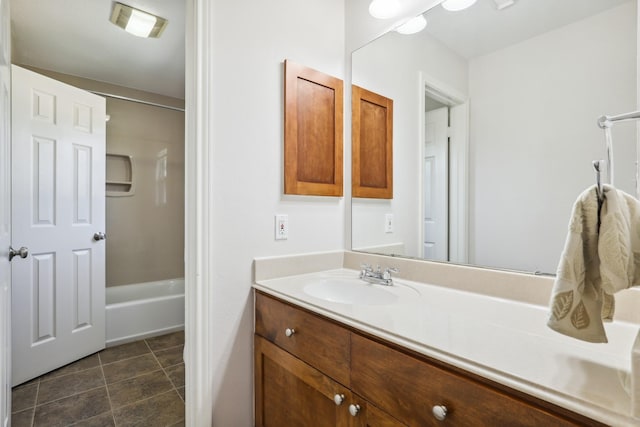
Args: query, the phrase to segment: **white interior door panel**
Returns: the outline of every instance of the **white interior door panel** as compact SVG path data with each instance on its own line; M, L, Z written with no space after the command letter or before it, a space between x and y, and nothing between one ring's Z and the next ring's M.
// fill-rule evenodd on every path
M105 100L101 97L16 66L12 66L12 188L13 244L29 248L28 257L12 261L13 289L13 383L18 384L104 348L105 340L105 242L92 237L98 232L105 232Z

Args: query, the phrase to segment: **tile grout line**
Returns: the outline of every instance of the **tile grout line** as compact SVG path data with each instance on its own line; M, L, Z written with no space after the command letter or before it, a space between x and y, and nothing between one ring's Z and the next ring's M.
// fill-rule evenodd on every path
M128 407L139 403L148 401L156 398L165 394L167 394L177 391L174 389L170 389L156 395L148 397L138 400L129 403L118 408L119 409Z
M117 423L115 417L113 406L111 399L108 385L106 381L106 377L104 373L104 369L100 354L98 354L98 357L99 363L103 377L103 379L107 396L109 403L111 415L115 426L117 427Z
M102 363L102 359L100 359L101 363L104 365L112 365L115 363L124 362L122 361L134 359L137 357L139 357L147 355L147 353L140 353L142 354L137 354L134 356L125 357L124 359L119 359L112 362L104 363ZM169 347L158 350L159 351L172 350L170 349L178 347L184 344L180 344ZM146 345L148 349L150 354L151 352L155 357L155 354L147 342L147 340L143 340Z
M155 356L154 352L147 343L145 338L145 344L146 344L149 351L150 352L147 352L132 356L106 363L103 363L100 357L100 361L102 365L109 365L132 359L138 357L144 356L149 353L153 354ZM163 351L173 349L177 347L181 346L184 344L180 344L178 345L169 347L158 350L159 351ZM116 347L111 347L114 348ZM176 365L171 365L174 366Z
M106 363L102 363L102 365L106 365L106 366L125 361L128 361L135 358L144 356L148 354L149 353L143 353L136 355L132 356Z
M39 395L39 391L41 382L41 378L39 378L37 383L35 400L33 410L31 417L31 427L35 426L35 420L36 410L38 405L37 404Z
M167 373L165 369L160 362L154 352L149 345L146 339L144 341L147 346L151 352L154 358L171 384L172 388L172 390L176 392L182 401L182 397L178 391L173 381L169 375ZM178 347L176 346L172 347L169 348L171 348ZM162 349L158 351L161 351L166 349ZM174 366L178 366L176 365L171 365ZM184 399L183 402L184 404Z
M108 383L107 385L113 385L127 381L139 378L143 376L149 375L157 372L162 371L162 367L157 368L151 371L143 372L139 374L133 376ZM175 366L177 365L172 365Z
M96 390L102 387L103 386L98 386L96 387L95 387L80 391L69 395L45 402L41 404L38 404L34 407L36 408L40 406L44 406L65 399L83 394L87 392Z
M42 382L47 382L67 376L84 372L88 370L96 368L99 366L100 362L99 361L98 365L89 367L75 371L70 372L59 375L54 375L47 378L42 378L52 373L46 373L39 377L38 385ZM64 366L58 369L61 369L74 363L79 362L77 361ZM98 352L95 353L99 358ZM93 355L91 355L84 357L87 358Z

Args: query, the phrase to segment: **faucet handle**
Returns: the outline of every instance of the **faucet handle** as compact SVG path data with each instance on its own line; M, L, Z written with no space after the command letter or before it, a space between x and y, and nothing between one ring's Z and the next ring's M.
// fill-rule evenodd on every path
M371 265L366 263L362 263L360 266L363 270L368 271L372 271L372 269Z
M382 276L383 279L387 280L391 279L391 273L398 273L399 271L399 269L395 267L386 267Z

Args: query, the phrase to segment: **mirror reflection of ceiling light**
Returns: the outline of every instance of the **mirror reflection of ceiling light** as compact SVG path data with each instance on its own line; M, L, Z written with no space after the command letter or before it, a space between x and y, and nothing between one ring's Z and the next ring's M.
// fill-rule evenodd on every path
M373 0L369 6L369 12L372 17L379 19L388 19L393 17L397 15L400 9L400 5L398 0Z
M440 4L443 8L449 11L459 11L467 8L473 5L477 0L446 0Z
M514 0L494 0L495 3L498 10L501 10L508 7L513 5L514 4Z
M427 23L426 18L422 15L418 15L397 28L396 27L396 32L404 35L408 35L417 33L421 31L426 27Z
M115 3L111 16L110 21L119 27L132 34L139 37L147 37L156 38L160 36L166 27L168 23L166 19L120 3Z

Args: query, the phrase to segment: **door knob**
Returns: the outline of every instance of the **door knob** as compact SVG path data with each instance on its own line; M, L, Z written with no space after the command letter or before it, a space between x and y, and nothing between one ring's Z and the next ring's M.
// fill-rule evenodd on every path
M9 261L10 261L16 256L20 256L18 257L25 259L28 255L28 248L26 247L21 247L20 249L16 250L11 247L9 249Z
M103 232L96 232L93 237L94 240L96 241L105 240L106 236L107 235Z

